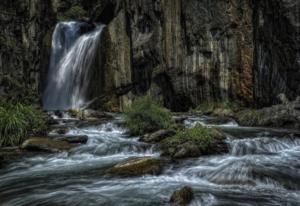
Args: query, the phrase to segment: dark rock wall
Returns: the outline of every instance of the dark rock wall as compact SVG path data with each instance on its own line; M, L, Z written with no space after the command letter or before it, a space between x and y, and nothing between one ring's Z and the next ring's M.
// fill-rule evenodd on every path
M127 12L127 26L130 31L130 35L132 47L132 53L126 53L132 57L132 77L132 83L134 87L132 91L134 95L149 93L164 102L166 106L176 111L186 110L204 101L219 101L236 100L246 104L253 104L253 76L252 72L253 56L253 32L251 1L234 1L216 0L206 1L188 0L184 1L178 0L165 0L161 1L149 0L127 0L123 4ZM109 23L108 28L115 27L114 23Z
M280 93L285 93L291 100L295 98L295 96L300 95L300 0L269 0L259 1L259 0L255 2L254 9L254 19L255 31L254 29L255 55L254 79L255 85L255 94L257 102L262 105L268 105L276 103L276 96Z
M17 97L33 99L38 94L41 76L44 71L43 66L47 64L49 49L45 44L46 38L51 38L47 33L55 23L52 12L50 0L43 0L42 3L38 0L1 0L0 5L0 87L0 95L7 95L11 98Z
M137 96L144 94L150 94L170 108L176 111L186 110L204 101L236 101L249 106L261 106L276 103L276 96L280 93L286 93L289 98L294 98L300 94L299 84L300 80L299 27L299 1L285 0L146 0L23 0L13 1L5 0L0 2L1 40L8 37L13 41L1 41L0 56L0 74L11 74L27 86L37 93L41 93L47 72L47 60L49 56L52 31L56 21L73 19L94 22L103 22L108 24L103 34L102 51L98 53L102 62L95 64L95 74L90 95L99 97L98 106L103 104L107 108L121 108Z

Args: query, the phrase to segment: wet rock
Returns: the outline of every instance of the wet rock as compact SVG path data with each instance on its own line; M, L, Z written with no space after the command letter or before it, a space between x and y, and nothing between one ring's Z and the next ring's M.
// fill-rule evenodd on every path
M65 134L69 132L71 130L68 128L60 128L55 131L57 134Z
M192 201L193 197L193 191L191 187L185 186L179 190L174 192L171 197L170 200L171 205L174 206L186 206Z
M88 136L86 135L64 135L66 136L55 137L52 139L56 140L63 141L73 144L86 144L88 140Z
M150 175L158 175L161 173L162 169L162 161L158 159L150 157L138 157L140 158L135 158L128 160L127 160L116 165L111 169L108 172L113 175L124 176L129 176Z
M155 143L159 142L168 137L175 135L175 132L171 130L161 130L157 131L151 134L147 134L143 136L140 140L141 141L149 143Z
M35 153L37 152L32 152L20 149L19 147L2 147L4 148L0 148L0 168L2 168L9 164L9 163L17 161L25 157L30 157L37 154Z
M178 147L175 151L173 157L176 158L181 158L192 157L196 157L201 155L201 151L198 146L194 144L195 143L191 141L180 145Z
M297 128L295 129L300 128L300 111L296 109L298 104L297 100L292 102L289 102L284 104L276 105L269 107L263 108L258 110L250 109L242 111L236 114L236 119L240 125L247 126L259 126L276 127Z
M74 146L69 143L65 141L57 140L53 140L49 138L41 137L35 137L27 140L22 144L21 148L26 150L33 151L38 151L55 152L68 151L74 147Z

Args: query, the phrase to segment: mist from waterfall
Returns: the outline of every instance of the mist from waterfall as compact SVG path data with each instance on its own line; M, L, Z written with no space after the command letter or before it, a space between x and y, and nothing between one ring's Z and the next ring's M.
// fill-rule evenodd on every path
M86 92L88 88L88 84L91 74L91 68L97 57L96 55L99 48L101 33L105 25L99 25L92 31L81 35L81 28L88 24L81 22L61 22L57 24L53 34L51 56L49 69L46 89L43 98L43 105L45 110L61 110L76 109L84 107L87 101Z

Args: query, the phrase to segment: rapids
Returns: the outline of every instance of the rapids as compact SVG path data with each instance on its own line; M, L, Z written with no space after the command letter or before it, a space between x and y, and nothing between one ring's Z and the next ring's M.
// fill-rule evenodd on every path
M75 127L67 134L83 134L89 137L87 144L73 149L70 153L48 154L42 154L12 163L0 171L0 204L6 206L36 206L40 205L47 206L57 205L61 206L78 205L86 206L103 205L137 206L144 205L167 205L172 192L183 186L191 186L195 193L195 197L191 205L208 206L296 206L300 205L300 140L285 136L293 131L282 129L276 129L240 127L234 122L226 122L210 117L204 116L200 118L190 117L185 122L186 126L190 127L197 123L217 126L226 132L228 145L231 153L225 155L207 156L178 161L166 166L162 174L158 176L150 176L119 178L107 175L105 171L113 165L131 157L150 156L160 156L158 149L150 145L139 142L137 137L129 137L126 130L120 126L120 119L116 119L110 122L95 126Z

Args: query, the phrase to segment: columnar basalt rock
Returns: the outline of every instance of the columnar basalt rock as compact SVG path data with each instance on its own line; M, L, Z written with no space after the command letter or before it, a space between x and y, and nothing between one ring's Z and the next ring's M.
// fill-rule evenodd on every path
M45 85L51 42L51 36L55 23L61 19L70 19L86 21L92 24L102 22L107 24L98 56L101 62L95 62L95 74L90 85L90 98L98 97L99 102L93 106L105 105L105 108L115 110L121 109L135 97L144 94L149 94L174 111L184 111L205 101L236 101L247 106L266 106L276 103L278 94L285 93L289 99L293 99L300 93L299 82L300 55L299 48L299 26L300 6L298 1L284 0L265 1L253 0L239 1L213 0L209 1L195 0L110 0L76 0L16 1L12 2L5 0L0 2L1 14L1 35L0 70L1 76L8 74L19 81L35 93L41 94ZM7 86L1 81L0 93L8 93Z

